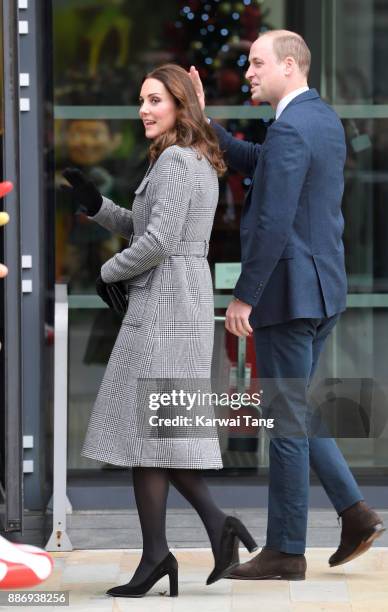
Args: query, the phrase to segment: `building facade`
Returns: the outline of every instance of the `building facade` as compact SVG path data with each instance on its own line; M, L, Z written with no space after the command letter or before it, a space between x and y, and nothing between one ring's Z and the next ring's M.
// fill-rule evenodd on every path
M54 371L55 285L66 286L68 320L66 328L68 352L67 403L67 467L68 493L74 509L125 507L130 473L79 456L92 405L121 321L107 309L95 293L94 283L103 262L125 246L125 242L76 214L60 190L62 170L68 166L81 167L103 193L122 206L130 207L133 193L147 167L147 145L138 116L138 97L143 76L159 63L176 62L187 68L194 63L200 70L207 94L207 112L240 138L262 142L274 114L267 105L252 105L244 76L250 45L261 30L287 28L301 33L311 48L313 60L309 83L337 110L345 129L348 149L343 206L345 221L344 239L348 277L348 307L326 347L315 379L322 404L330 413L335 437L355 473L365 486L373 487L373 503L387 508L386 489L388 474L388 253L387 161L388 153L388 84L386 79L388 7L382 0L196 0L159 2L151 0L53 0L43 3L33 0L3 1L1 19L1 94L2 177L15 182L15 191L2 204L10 213L12 222L2 231L0 261L7 262L11 273L0 289L3 347L1 358L2 479L5 527L10 531L20 529L25 510L44 512L51 495L54 399L60 384ZM231 171L220 183L220 196L208 258L213 275L216 325L213 366L214 383L229 393L250 389L256 377L253 346L226 333L223 320L239 267L239 220L249 179ZM268 465L266 437L254 427L220 434L225 470L208 476L221 498L245 483L238 500L242 507L250 505L249 487L258 483L265 487ZM322 505L322 497L312 497L312 505Z

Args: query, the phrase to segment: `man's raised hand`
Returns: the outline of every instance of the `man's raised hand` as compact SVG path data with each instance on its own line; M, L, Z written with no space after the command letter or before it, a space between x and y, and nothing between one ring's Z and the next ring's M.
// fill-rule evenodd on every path
M189 75L193 83L195 91L196 91L201 108L203 111L205 108L205 95L201 79L197 70L194 66L191 66L189 71Z

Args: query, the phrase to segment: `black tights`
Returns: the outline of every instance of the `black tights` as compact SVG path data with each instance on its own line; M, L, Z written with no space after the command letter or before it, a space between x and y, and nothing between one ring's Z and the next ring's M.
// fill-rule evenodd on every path
M211 496L205 480L201 472L197 470L136 467L133 470L133 483L136 502L141 526L143 541L143 552L141 560L130 583L134 585L144 580L152 570L168 553L169 549L166 537L166 506L169 487L170 483L185 497L198 513L206 529L214 553L218 550L224 521L226 516L215 503Z

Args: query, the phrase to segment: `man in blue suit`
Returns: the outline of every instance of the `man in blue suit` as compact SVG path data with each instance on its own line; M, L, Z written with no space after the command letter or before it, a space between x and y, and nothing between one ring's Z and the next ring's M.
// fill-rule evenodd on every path
M252 44L246 78L250 82L252 100L270 103L277 117L269 128L264 143L259 145L235 139L219 125L212 122L229 165L253 180L247 195L241 222L242 269L226 314L226 328L238 337L254 333L259 378L264 382L264 404L278 423L277 433L270 439L269 500L266 545L258 555L234 570L230 577L238 579L304 579L306 567L305 552L308 506L309 472L311 466L319 478L342 521L341 543L329 560L330 566L340 565L366 551L384 529L380 517L366 505L361 492L334 439L325 437L309 437L306 393L325 341L345 308L347 288L342 237L344 224L341 207L344 184L343 173L346 151L343 127L334 110L322 101L315 89L309 89L307 82L311 56L304 39L293 32L279 30L265 33ZM193 66L189 72L204 107L203 89L197 72ZM276 400L266 406L266 390L271 394L276 392Z

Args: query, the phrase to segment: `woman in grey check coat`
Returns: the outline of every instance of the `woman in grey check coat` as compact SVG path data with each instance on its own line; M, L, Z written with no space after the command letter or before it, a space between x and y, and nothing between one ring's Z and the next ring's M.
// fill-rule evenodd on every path
M132 241L129 247L106 262L102 267L101 275L104 282L125 281L128 287L129 303L93 409L83 449L83 455L116 465L199 469L221 469L222 463L217 433L206 430L206 437L196 435L187 428L187 437L174 437L174 428L164 436L154 436L147 426L150 416L163 416L163 409L153 413L146 403L147 384L139 383L139 379L174 379L209 380L213 347L214 313L212 280L206 256L218 195L217 172L203 155L201 160L192 148L173 145L163 151L136 190L132 210L123 209L104 197L100 211L92 218L108 229Z
M221 174L225 168L218 142L201 109L190 78L183 69L173 65L165 65L147 76L142 86L140 111L147 137L153 140L150 150L152 164L135 193L132 212L120 207L98 193L93 185L84 181L75 170L64 173L73 186L75 200L87 206L89 216L108 230L119 233L129 241L129 246L102 265L100 285L124 281L128 291L128 306L93 408L82 452L84 456L121 466L132 466L134 489L143 536L143 556L131 582L108 590L111 595L130 597L143 595L163 575L169 573L171 595L177 594L177 563L168 549L165 530L166 505L169 483L173 484L197 510L207 530L215 558L215 566L208 579L208 585L225 575L239 562L234 553L236 538L241 538L251 550L255 544L239 520L225 515L212 499L200 470L222 468L222 462L216 429L203 432L190 426L165 429L150 427L149 384L156 390L171 391L180 380L182 389L192 391L202 389L201 381L210 381L214 325L213 287L207 259L208 245L218 198L217 172ZM182 410L171 406L167 415L182 414Z

